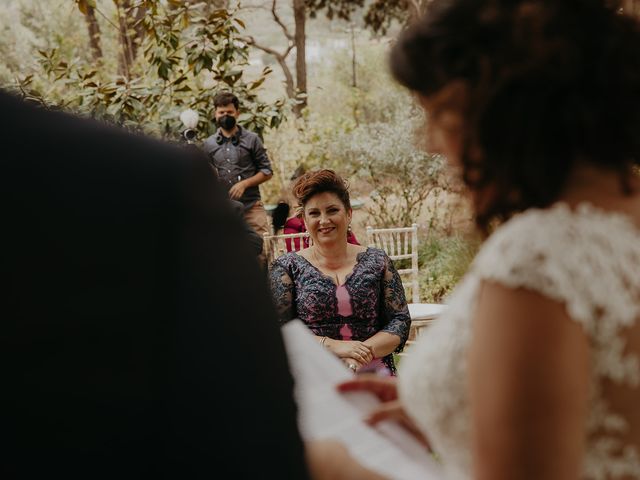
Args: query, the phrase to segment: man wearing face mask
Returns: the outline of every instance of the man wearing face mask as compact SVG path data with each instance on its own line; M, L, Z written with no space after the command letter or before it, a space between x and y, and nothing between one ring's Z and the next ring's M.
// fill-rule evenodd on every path
M243 204L245 221L261 236L269 231L266 211L262 202L258 186L272 177L271 164L261 140L256 134L245 129L236 123L240 114L238 97L229 92L218 93L214 99L215 117L218 129L215 134L206 139L203 146L223 185L227 187L231 199L239 201ZM265 261L264 256L260 256L259 260L262 265Z

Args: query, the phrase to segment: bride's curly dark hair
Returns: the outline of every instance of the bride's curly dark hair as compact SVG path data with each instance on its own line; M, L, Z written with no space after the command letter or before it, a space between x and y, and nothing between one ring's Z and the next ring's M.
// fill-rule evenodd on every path
M477 225L486 232L493 221L501 221L526 208L548 206L557 200L573 166L580 161L619 171L623 187L629 192L631 169L640 162L640 25L636 19L623 15L612 2L601 0L455 0L437 3L425 17L401 35L393 49L390 60L392 72L399 82L430 100L435 99L456 109L464 118L462 168L464 181L474 193Z

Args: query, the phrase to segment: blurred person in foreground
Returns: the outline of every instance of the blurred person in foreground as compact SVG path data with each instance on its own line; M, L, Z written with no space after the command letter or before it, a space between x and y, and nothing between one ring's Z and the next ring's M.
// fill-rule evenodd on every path
M449 309L412 348L402 362L397 384L388 379L360 378L341 386L344 391L364 389L376 392L386 402L369 419L397 418L419 430L454 479L640 479L640 199L637 169L640 157L640 23L598 0L458 1L436 2L428 15L402 35L392 51L391 64L395 78L412 90L427 112L430 148L445 155L467 185L479 228L490 234L470 270L448 302Z
M0 468L3 478L63 477L68 478L311 478L338 478L342 475L369 475L365 469L353 464L352 469L333 466L326 457L350 459L345 448L329 441L303 445L297 427L292 381L276 316L259 268L249 250L243 228L214 179L204 156L70 115L38 109L0 91L2 157L0 183L3 226L0 252L3 277L8 281L1 294L3 328L0 343L3 457Z
M354 371L376 371L380 373L395 374L393 352L401 351L407 339L410 326L410 318L401 280L392 262L383 250L351 244L347 240L352 213L347 185L334 171L325 169L306 173L299 178L292 189L302 209L306 226L312 240L312 246L298 252L291 252L279 257L271 266L269 275L272 294L282 322L300 318L315 334L318 342L340 358Z
M244 219L244 206L240 201L229 198L227 199L232 209L242 220L243 231L244 230L252 252L259 257L262 253L263 249L264 237L256 232ZM200 152L199 147L192 143L187 143L181 146L186 150ZM216 167L211 166L211 173L217 181L220 181Z

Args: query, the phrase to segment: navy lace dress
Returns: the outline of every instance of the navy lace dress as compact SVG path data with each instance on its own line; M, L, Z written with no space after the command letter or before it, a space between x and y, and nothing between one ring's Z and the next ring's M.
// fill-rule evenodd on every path
M403 288L399 275L392 262L383 250L369 247L366 251L359 253L353 270L346 278L344 285L351 303L351 315L345 317L339 313L337 293L338 288L333 279L323 273L303 257L294 252L288 253L275 260L270 269L270 282L273 298L282 323L298 317L317 335L339 340L351 340L364 341L380 331L397 335L401 340L396 352L401 351L408 337L411 322ZM389 373L395 374L394 357L390 354L381 359Z

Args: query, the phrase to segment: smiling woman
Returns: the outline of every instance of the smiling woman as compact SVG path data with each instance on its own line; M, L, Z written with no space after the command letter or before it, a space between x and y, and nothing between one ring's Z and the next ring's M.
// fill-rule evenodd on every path
M298 179L293 190L302 207L302 215L313 245L299 252L291 252L278 258L270 268L270 279L273 297L283 322L299 317L315 334L318 342L338 356L352 371L378 371L389 374L396 374L392 353L401 351L409 334L410 319L402 283L396 270L388 256L381 250L348 243L347 239L352 212L348 188L344 180L331 170L320 170L307 173Z
M351 209L347 210L335 193L329 192L322 192L309 199L305 208L305 214L307 229L312 237L318 242L330 242L337 238L346 238L347 229L352 217Z

